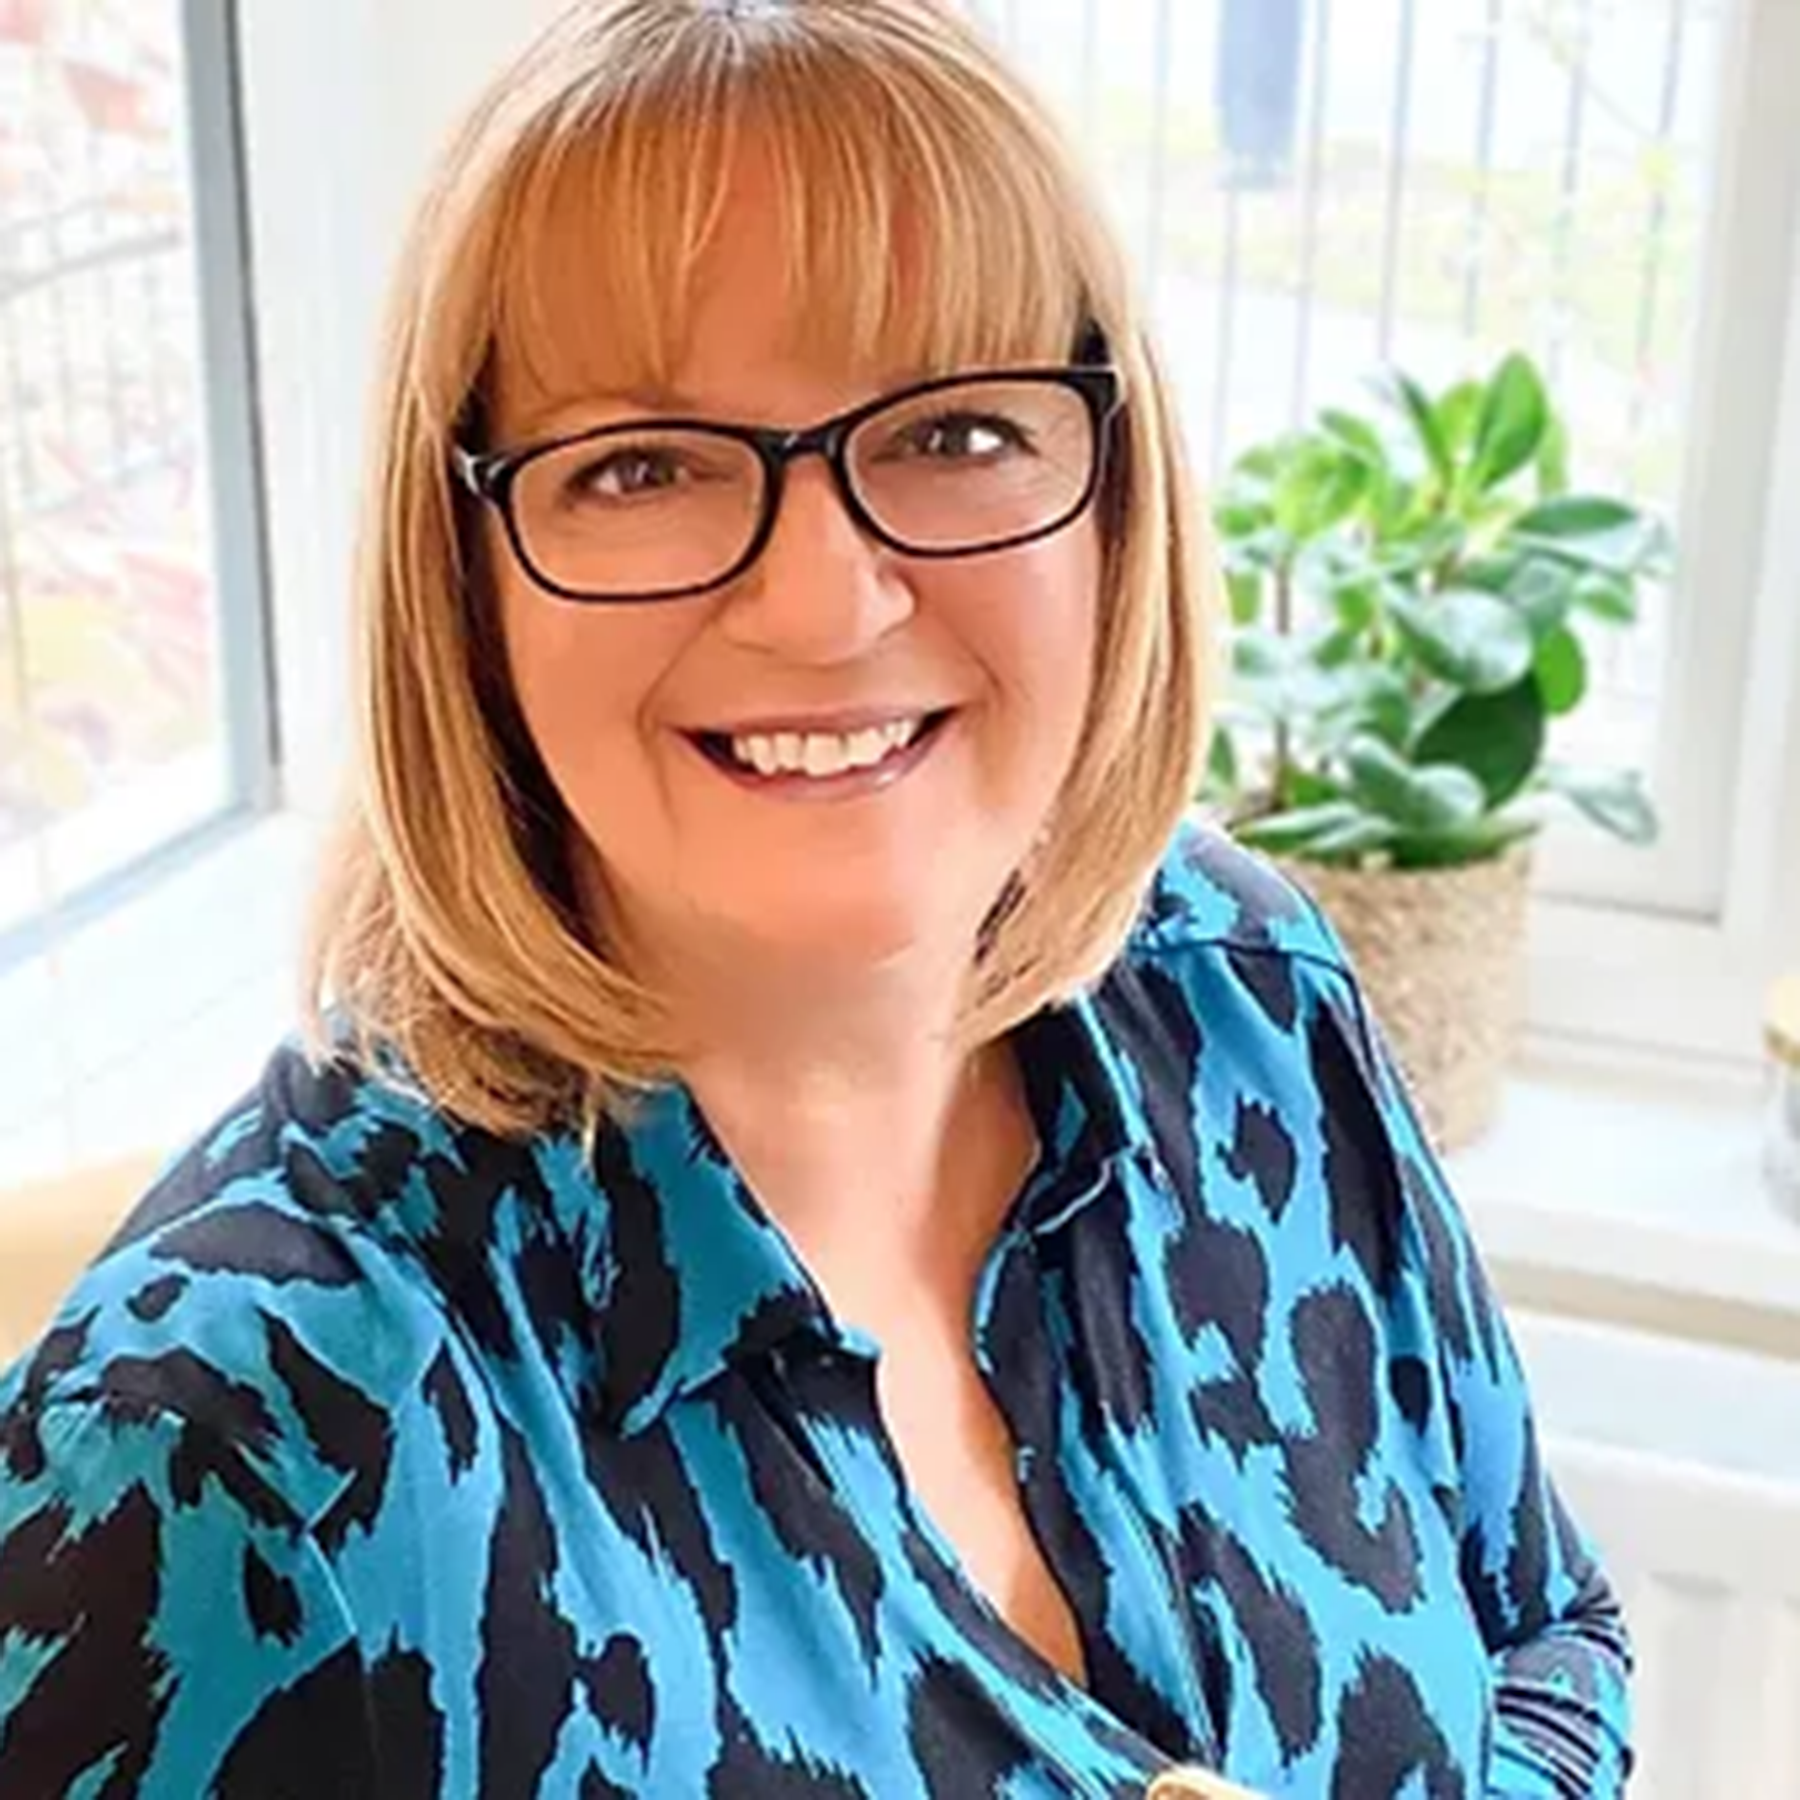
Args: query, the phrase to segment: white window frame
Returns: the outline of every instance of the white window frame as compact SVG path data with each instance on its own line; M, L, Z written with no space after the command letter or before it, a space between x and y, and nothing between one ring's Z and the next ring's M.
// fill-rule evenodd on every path
M232 0L179 0L174 20L182 117L177 127L187 192L187 278L191 280L201 369L193 395L213 628L214 695L211 724L223 762L223 790L211 805L196 811L190 776L178 763L140 770L112 794L98 793L72 816L29 832L16 854L33 845L40 874L37 910L0 931L0 968L46 952L83 923L107 913L255 823L277 804L279 792L262 539L263 509L257 435L252 283L244 223L246 175Z
M252 236L255 245L269 557L286 799L309 822L326 817L337 797L350 716L347 688L350 592L366 467L367 435L387 282L433 152L484 80L559 8L556 0L379 0L307 0L302 6L237 2Z
M1764 377L1778 396L1752 567L1736 621L1736 652L1698 673L1684 695L1693 721L1711 721L1729 756L1711 794L1698 790L1694 804L1715 811L1717 899L1693 914L1593 903L1548 893L1535 904L1530 1021L1545 1041L1573 1046L1609 1042L1653 1054L1743 1061L1755 1057L1765 987L1777 968L1800 961L1800 505L1800 269L1800 228L1789 226L1787 315L1779 349ZM1740 386L1753 385L1755 373L1740 369ZM1677 635L1691 642L1704 634L1691 627ZM1788 8L1800 27L1800 7Z
M1650 1055L1744 1062L1755 1057L1764 987L1774 969L1800 956L1800 560L1800 432L1800 146L1793 137L1787 73L1800 66L1800 5L1793 0L1739 0L1733 9L1718 116L1726 122L1701 266L1713 272L1704 294L1691 378L1694 401L1679 526L1684 555L1671 642L1657 792L1667 823L1663 841L1647 854L1570 838L1552 843L1534 919L1529 1021L1542 1044L1567 1051L1609 1045Z

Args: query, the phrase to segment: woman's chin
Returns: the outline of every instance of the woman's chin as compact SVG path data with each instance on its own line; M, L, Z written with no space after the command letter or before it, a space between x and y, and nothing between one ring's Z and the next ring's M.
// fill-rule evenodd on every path
M814 891L750 908L740 903L720 919L722 948L808 966L822 976L852 977L860 970L876 971L923 952L932 962L958 965L974 948L978 919L973 912L946 908L943 895L831 894Z
M983 879L959 878L955 866L924 856L908 869L855 870L842 866L803 870L752 867L733 877L656 891L648 882L638 885L642 898L617 910L626 943L634 942L646 965L708 971L708 980L753 987L780 970L783 982L853 983L859 974L891 973L900 963L942 972L946 980L960 980L974 954L982 921L992 904Z
M860 967L878 968L921 948L938 945L948 950L950 934L943 926L907 910L872 906L861 908L796 908L774 918L742 919L738 933L747 950L753 946L765 954L800 959L825 969L849 974Z

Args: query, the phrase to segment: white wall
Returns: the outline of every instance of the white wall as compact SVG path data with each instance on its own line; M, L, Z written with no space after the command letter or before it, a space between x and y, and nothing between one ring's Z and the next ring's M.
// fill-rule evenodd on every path
M277 0L239 9L260 396L280 726L289 800L303 812L318 817L334 792L345 728L346 619L369 384L389 269L435 148L482 83L556 6L547 0Z

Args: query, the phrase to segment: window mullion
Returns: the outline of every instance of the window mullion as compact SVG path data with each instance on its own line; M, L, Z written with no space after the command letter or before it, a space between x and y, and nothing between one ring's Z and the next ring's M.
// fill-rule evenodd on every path
M1793 273L1791 251L1800 214L1800 159L1791 128L1791 92L1785 71L1800 65L1800 9L1771 0L1744 0L1736 10L1717 107L1721 136L1708 211L1712 226L1698 253L1707 281L1691 352L1683 479L1676 524L1680 554L1660 704L1654 784L1665 829L1652 850L1628 850L1583 833L1558 833L1546 848L1545 885L1556 896L1716 921L1724 908L1733 798L1744 770L1742 737L1748 683L1769 676L1769 661L1752 640L1759 571L1772 496L1780 368Z
M230 0L182 0L193 211L194 262L201 336L206 348L201 381L218 617L219 693L229 745L231 797L238 806L261 812L276 799L276 768L261 521L261 469L256 431L250 252L244 217L235 33Z

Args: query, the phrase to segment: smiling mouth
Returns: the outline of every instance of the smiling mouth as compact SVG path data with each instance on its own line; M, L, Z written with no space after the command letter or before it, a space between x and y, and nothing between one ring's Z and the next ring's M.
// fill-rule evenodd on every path
M827 781L880 769L916 755L951 716L952 709L943 709L848 733L785 731L736 735L711 732L691 733L691 738L711 763L741 779Z

